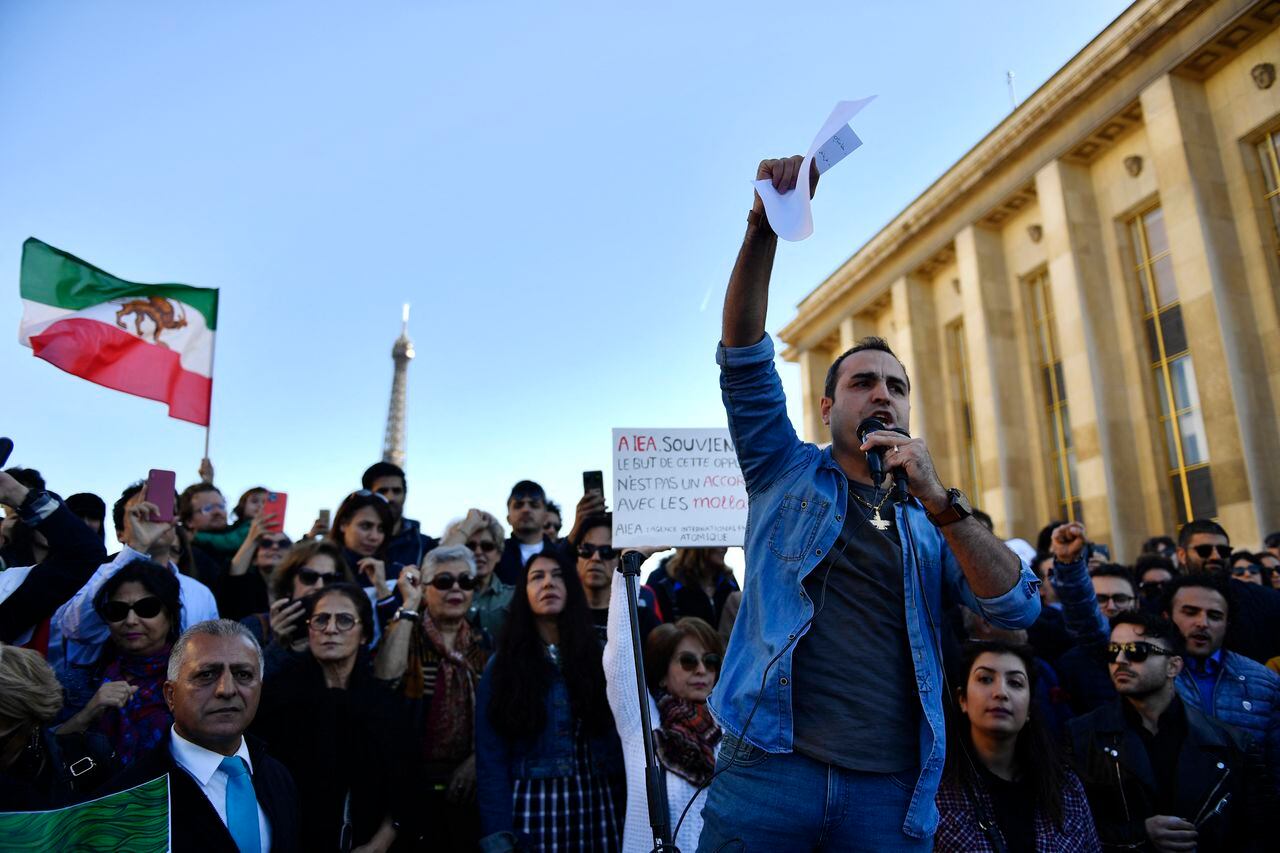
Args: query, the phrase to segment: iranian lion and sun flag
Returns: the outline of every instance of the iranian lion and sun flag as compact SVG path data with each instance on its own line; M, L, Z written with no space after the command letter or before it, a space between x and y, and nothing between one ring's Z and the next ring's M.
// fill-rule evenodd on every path
M34 354L65 371L105 387L169 404L169 416L208 427L209 421L218 290L178 284L142 284L126 281L32 237L24 242L21 266L20 292L24 308L18 342L31 348Z

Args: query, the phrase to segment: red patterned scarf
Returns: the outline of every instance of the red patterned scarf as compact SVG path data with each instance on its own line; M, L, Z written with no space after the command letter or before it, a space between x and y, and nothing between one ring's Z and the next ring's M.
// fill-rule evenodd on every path
M422 671L424 664L436 664L436 673L433 692L424 714L424 725L422 733L423 757L424 761L449 763L462 760L473 752L475 688L478 677L473 661L478 656L483 667L483 654L476 654L480 639L465 621L460 624L452 651L446 647L442 634L424 610L422 628L412 639L409 660L405 689L408 698L422 698L424 690Z
M664 692L657 701L661 724L655 731L655 744L658 757L665 768L698 787L705 784L714 772L715 748L722 736L721 730L714 720L705 702L690 702Z

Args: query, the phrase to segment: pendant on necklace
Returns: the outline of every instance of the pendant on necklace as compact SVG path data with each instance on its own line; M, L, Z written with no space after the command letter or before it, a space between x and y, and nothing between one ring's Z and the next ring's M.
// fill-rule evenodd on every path
M876 529L882 532L888 530L891 525L889 521L881 517L878 506L874 511L873 517L870 523Z

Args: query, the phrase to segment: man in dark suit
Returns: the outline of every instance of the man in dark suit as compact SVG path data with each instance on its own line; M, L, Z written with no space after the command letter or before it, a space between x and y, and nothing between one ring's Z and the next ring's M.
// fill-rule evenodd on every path
M173 851L222 851L248 853L295 850L299 819L296 789L288 771L266 753L262 743L244 735L257 710L262 685L263 657L257 642L242 625L229 620L210 620L193 625L174 643L163 693L175 720L171 731L154 750L116 778L110 788L120 791L165 775L169 775L171 840Z

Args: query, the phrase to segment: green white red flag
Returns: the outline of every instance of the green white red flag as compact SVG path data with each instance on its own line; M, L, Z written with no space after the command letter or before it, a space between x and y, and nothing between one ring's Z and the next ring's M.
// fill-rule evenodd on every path
M23 244L20 289L24 309L19 332L19 343L31 347L35 355L72 374L113 389L169 404L169 416L207 426L209 419L218 290L178 284L142 284L125 281L32 237Z

